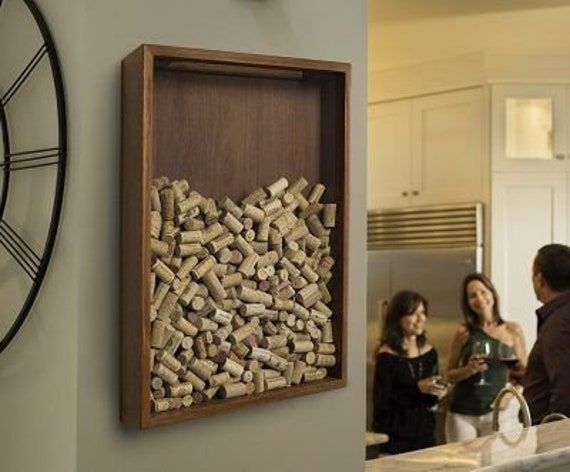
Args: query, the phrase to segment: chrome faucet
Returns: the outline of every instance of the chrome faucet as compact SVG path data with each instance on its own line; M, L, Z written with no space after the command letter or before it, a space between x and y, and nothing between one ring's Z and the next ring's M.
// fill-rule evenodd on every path
M550 413L543 418L540 423L541 424L559 420L567 419L569 418L565 415L561 413Z
M511 393L519 402L522 414L523 427L527 427L531 426L531 418L530 411L528 405L526 401L520 392L511 384L507 384L498 394L494 402L494 406L492 420L492 428L495 432L499 430L499 419L500 403L502 399L506 394Z

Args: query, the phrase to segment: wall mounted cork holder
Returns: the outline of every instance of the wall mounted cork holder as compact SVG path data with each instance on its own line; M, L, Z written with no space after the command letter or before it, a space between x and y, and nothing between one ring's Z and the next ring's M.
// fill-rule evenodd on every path
M150 45L143 45L124 59L122 69L121 252L121 421L126 425L142 429L216 414L252 405L340 388L347 384L347 344L348 152L348 113L350 65L343 63ZM313 185L319 182L325 184L325 201L336 203L336 227L330 238L331 254L336 261L328 287L333 298L329 305L334 314L332 319L337 361L325 379L245 396L212 401L190 407L160 412L152 411L149 397L151 378L149 374L151 325L150 317L151 301L149 273L151 269L151 179L163 175L186 179L203 195L220 200L227 196L238 202L258 187L263 187L283 176L293 182L302 175Z

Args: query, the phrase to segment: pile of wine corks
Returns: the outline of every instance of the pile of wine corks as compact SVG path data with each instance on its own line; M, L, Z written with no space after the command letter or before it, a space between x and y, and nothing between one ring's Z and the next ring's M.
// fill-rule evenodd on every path
M304 177L291 184L283 177L265 188L258 188L238 203L228 198L218 201L199 194L185 179L170 181L167 177L153 178L151 189L151 264L150 285L152 304L150 309L151 325L151 404L155 412L187 407L216 399L227 399L324 379L336 360L330 309L331 295L327 288L334 264L329 241L331 229L335 227L336 204L320 202L326 187L318 183L311 189Z

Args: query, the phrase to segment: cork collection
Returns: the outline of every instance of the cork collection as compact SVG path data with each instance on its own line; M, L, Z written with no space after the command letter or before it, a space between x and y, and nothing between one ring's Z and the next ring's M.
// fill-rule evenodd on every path
M164 176L153 180L151 188L151 240L152 262L150 275L152 296L151 315L151 391L153 411L160 412L218 399L232 398L324 379L336 362L332 323L333 311L326 305L332 300L327 284L333 276L334 258L330 256L329 234L335 227L336 204L320 202L325 186L316 183L306 198L302 192L309 184L303 177L291 185L284 176L266 188L260 187L242 200L240 207L227 196L220 202L205 197L191 187L186 179L171 181Z
M347 313L348 181L347 177L349 65L343 63L152 45L142 45L122 60L121 265L120 365L121 421L127 426L142 429L201 418L253 406L345 387L347 380Z

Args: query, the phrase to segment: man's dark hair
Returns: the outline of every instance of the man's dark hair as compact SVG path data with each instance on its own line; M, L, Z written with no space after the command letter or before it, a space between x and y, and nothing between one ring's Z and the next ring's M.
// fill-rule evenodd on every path
M540 248L535 259L533 268L535 273L540 273L548 285L552 290L560 292L570 290L570 247L560 244L549 244Z

